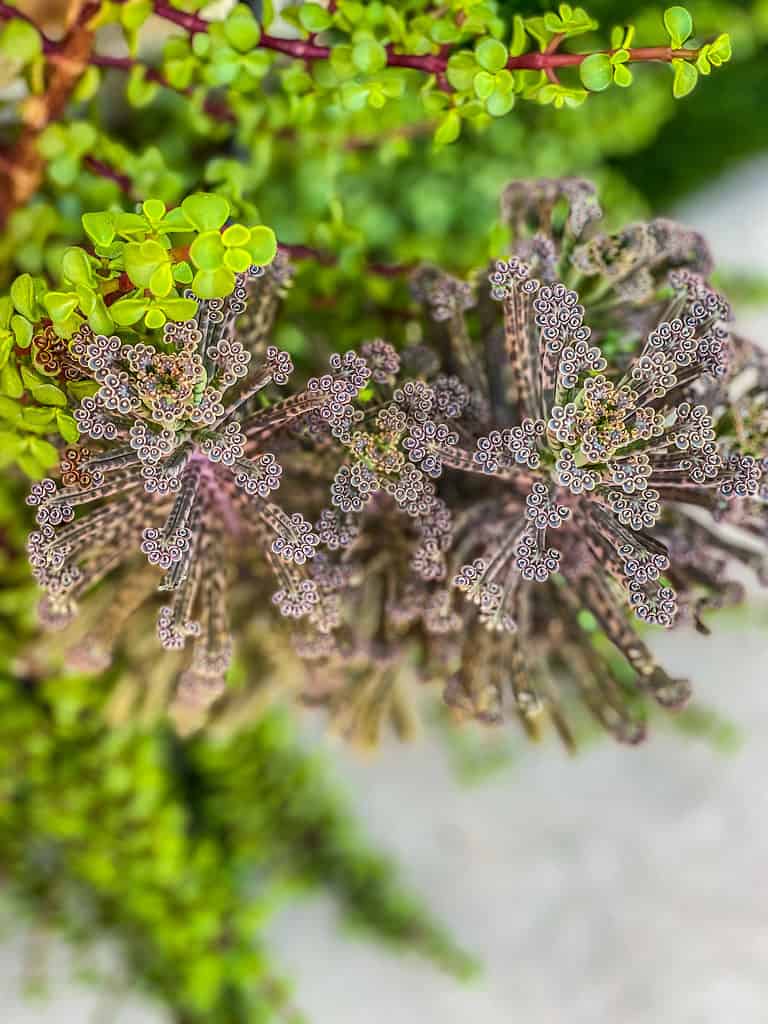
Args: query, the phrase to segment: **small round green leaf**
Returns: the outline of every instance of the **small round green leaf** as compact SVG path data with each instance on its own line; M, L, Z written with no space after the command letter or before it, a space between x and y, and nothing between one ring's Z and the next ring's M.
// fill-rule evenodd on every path
M501 117L506 115L513 108L515 101L515 97L513 92L502 90L497 88L486 100L485 107L488 113L494 117Z
M614 81L616 85L624 88L628 87L632 84L633 78L632 71L626 66L628 65L622 63L614 66Z
M242 53L249 51L259 44L261 31L258 23L249 7L244 4L237 4L227 17L223 23L224 34L227 41L234 49Z
M473 88L476 96L481 100L485 100L493 93L495 86L495 77L491 73L481 70L474 76L473 83Z
M82 248L73 246L65 250L62 260L62 273L66 279L76 285L90 286L93 281L93 270L88 256Z
M94 243L100 246L109 246L115 237L115 215L109 212L85 213L81 218L84 230Z
M449 57L446 69L446 77L455 90L462 92L472 89L474 78L478 71L478 65L473 54L467 51L459 51Z
M222 267L216 270L199 270L193 279L192 290L201 298L205 299L225 297L232 292L235 284L235 278L234 273Z
M271 263L277 253L277 242L273 229L262 225L253 227L250 232L250 239L246 247L253 264L260 266Z
M458 111L451 109L439 123L435 132L434 139L435 144L439 146L450 144L458 138L461 130L461 120Z
M230 270L236 273L241 273L247 270L252 262L249 254L245 249L231 248L225 249L223 264Z
M63 391L55 385L48 383L44 383L38 385L31 389L33 398L42 405L47 405L63 407L67 405L67 400Z
M674 6L667 9L664 13L664 24L670 37L672 49L680 48L691 35L693 31L693 20L687 9L681 6Z
M687 95L695 88L698 78L698 72L694 64L681 59L676 59L672 61L674 73L673 84L673 96L676 98L681 98Z
M17 311L31 321L35 321L37 314L37 305L35 294L34 281L29 273L17 276L10 286L10 297Z
M155 307L148 310L145 317L145 326L149 329L158 329L164 326L167 318L164 312L159 307Z
M158 267L151 276L148 286L152 294L157 297L166 297L171 291L173 287L173 277L171 267L169 262L165 262Z
M76 422L73 417L64 412L57 411L55 415L57 429L66 443L71 444L76 443L79 437L79 432Z
M200 232L220 229L228 218L230 211L230 205L224 197L209 193L197 193L188 197L182 202L181 207L189 222Z
M475 56L478 64L487 71L494 73L502 69L506 64L508 57L508 52L505 46L498 40L489 37L485 37L478 42L475 48Z
M76 310L78 303L78 298L76 294L65 292L48 292L44 299L44 304L53 321L65 321Z
M126 298L117 301L110 308L110 313L116 324L120 326L130 326L139 321L146 311L149 304L147 299L136 299Z
M603 91L610 85L613 78L613 70L610 58L607 54L599 53L594 53L585 58L579 66L580 77L584 86L591 91Z
M164 299L157 303L158 308L161 308L169 319L177 321L184 321L193 318L197 310L197 304L194 299L190 299L173 297Z
M142 211L150 222L160 221L164 216L166 212L166 207L165 203L158 199L147 199L142 204Z
M225 247L220 233L216 230L204 231L195 239L190 248L189 253L192 263L201 270L215 270L222 266L225 252Z
M0 53L24 64L28 64L42 54L42 40L39 32L28 22L19 18L11 18L5 25L0 33Z
M354 67L360 72L370 74L381 70L387 65L387 55L384 46L374 38L364 38L359 40L353 45L351 56Z
M298 15L301 26L308 32L313 33L324 31L332 25L333 21L332 17L328 10L316 3L304 3L299 9Z
M226 228L222 235L222 240L224 245L228 247L241 247L248 244L250 237L250 230L241 224L234 224Z

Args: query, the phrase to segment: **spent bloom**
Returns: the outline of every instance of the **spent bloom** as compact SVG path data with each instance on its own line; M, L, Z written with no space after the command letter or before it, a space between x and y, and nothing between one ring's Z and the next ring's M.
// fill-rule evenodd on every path
M236 556L258 548L277 584L271 599L280 614L296 619L308 615L326 629L324 598L308 569L321 539L300 510L282 505L275 494L283 482L283 466L278 457L292 425L311 414L329 426L344 420L350 402L369 376L360 360L334 357L332 371L308 380L304 389L281 399L272 393L287 383L293 368L289 355L266 343L277 293L287 279L288 269L280 262L266 271L255 267L240 276L228 299L201 302L195 320L166 324L160 344L134 343L80 329L70 345L72 355L99 385L93 396L83 398L74 414L82 434L91 439L88 445L64 451L61 461L61 487L48 478L35 485L27 501L36 508L37 527L28 540L33 573L46 594L40 607L43 623L63 627L74 617L80 598L106 576L122 569L126 577L109 608L106 625L114 635L139 604L156 589L165 597L157 615L157 634L164 649L179 650L191 639L193 651L183 682L219 694L232 649L227 602L228 580L238 569ZM99 644L93 637L81 645L80 660L94 666L109 661L110 638L101 622Z
M574 694L604 728L628 743L644 735L643 695L666 707L680 707L691 695L688 681L670 677L657 661L632 620L666 628L688 621L704 633L703 612L738 597L741 589L727 578L727 566L736 559L766 576L766 373L744 398L743 371L756 354L742 342L738 360L730 343L728 304L705 282L710 260L701 236L665 219L634 225L614 235L598 233L599 205L586 182L567 180L515 183L503 194L502 211L514 234L513 253L491 266L488 283L476 289L429 266L414 274L414 292L430 316L417 357L401 352L402 364L426 367L414 378L401 373L395 389L358 408L358 430L345 440L348 456L336 477L333 504L352 596L342 651L323 654L315 672L342 727L369 739L385 719L402 722L402 676L440 682L456 714L497 722L509 707L532 734L548 714L567 744L573 740L566 712Z
M88 445L62 453L60 486L47 479L32 490L39 524L30 539L30 558L45 595L42 616L52 624L69 622L83 593L107 575L118 579L92 623L86 613L78 650L95 658L124 629L127 618L159 588L158 635L167 649L193 642L177 695L205 711L214 700L225 716L241 698L224 692L223 675L237 637L253 695L285 688L305 702L326 705L337 729L369 745L388 721L402 734L414 727L413 694L434 683L458 717L497 723L510 711L533 737L548 718L568 745L574 743L574 712L581 707L620 741L635 743L645 735L646 697L666 708L684 705L691 687L658 664L640 628L690 623L706 634L705 612L741 596L727 569L737 560L766 579L768 480L768 357L729 331L729 307L707 282L710 260L701 236L663 218L603 234L597 198L588 182L567 179L513 183L502 196L502 215L514 238L509 256L492 264L485 281L459 281L436 267L418 268L411 284L423 314L420 340L399 350L383 339L365 341L357 352L338 353L296 393L279 398L292 366L269 342L275 309L288 272L283 265L241 276L229 301L201 303L196 320L168 327L160 345L78 334L70 353L99 385L75 413Z

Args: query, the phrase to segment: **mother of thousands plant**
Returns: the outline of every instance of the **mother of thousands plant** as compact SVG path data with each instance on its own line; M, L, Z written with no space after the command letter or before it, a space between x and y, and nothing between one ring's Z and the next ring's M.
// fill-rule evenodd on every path
M88 445L63 452L59 484L49 477L34 486L28 500L38 511L28 550L34 574L45 592L40 614L50 627L67 627L93 585L118 575L96 598L103 603L67 657L79 667L103 668L125 622L158 590L163 597L156 616L159 643L172 652L191 644L174 699L175 715L194 718L223 697L235 636L260 646L284 621L302 665L292 685L307 699L328 703L342 730L372 742L387 717L407 731L413 685L441 680L446 700L461 713L496 722L507 702L532 733L548 713L566 743L572 742L566 714L571 693L617 738L634 743L643 736L643 695L673 708L686 702L690 689L659 666L628 617L666 627L687 619L704 631L703 612L740 592L724 575L734 557L765 576L766 501L765 381L741 370L764 363L746 343L729 340L727 304L704 280L711 266L705 243L697 234L661 218L610 234L599 233L600 208L588 182L568 179L514 183L503 193L502 214L514 239L511 256L492 265L489 285L474 286L428 266L412 273L413 290L426 315L419 340L398 351L380 338L331 359L284 398L273 389L288 384L292 360L270 343L274 313L291 276L285 259L239 273L231 296L197 301L195 319L167 325L157 341L144 332L102 335L83 323L69 343L68 358L99 386L73 410Z

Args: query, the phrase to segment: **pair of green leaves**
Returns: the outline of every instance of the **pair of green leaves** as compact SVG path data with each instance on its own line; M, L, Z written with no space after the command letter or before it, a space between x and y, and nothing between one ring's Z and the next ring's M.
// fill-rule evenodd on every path
M612 53L594 53L585 58L579 66L579 72L582 83L588 91L597 92L605 90L613 83L621 87L627 87L632 84L633 78L631 71L627 66L630 56L629 50L621 48Z

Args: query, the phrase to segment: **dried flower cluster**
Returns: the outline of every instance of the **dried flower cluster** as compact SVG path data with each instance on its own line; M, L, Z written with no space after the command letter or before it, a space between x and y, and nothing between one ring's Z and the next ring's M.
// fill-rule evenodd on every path
M278 297L289 277L285 264L242 275L229 301L201 303L196 320L168 327L158 347L79 332L70 354L100 385L75 413L81 430L95 445L63 453L60 486L46 479L30 494L39 520L28 547L35 574L46 593L41 614L51 626L70 622L81 594L121 566L119 581L98 603L74 656L103 664L128 618L158 589L167 594L156 621L161 644L174 651L192 641L175 702L203 714L224 693L234 620L256 691L287 683L308 701L328 703L339 730L372 743L386 720L408 731L413 684L438 681L458 714L496 722L509 705L534 736L546 712L567 744L573 742L567 714L575 696L618 740L636 743L644 734L643 695L671 708L685 703L691 688L659 667L631 619L666 627L687 620L705 633L702 611L740 596L725 570L735 558L765 577L768 486L768 360L747 343L728 336L728 304L704 281L710 262L700 237L664 219L632 226L615 235L599 233L600 208L588 183L570 180L513 183L505 192L501 209L515 240L511 256L491 267L490 286L474 287L427 266L413 275L414 294L426 312L422 341L399 352L379 338L331 360L330 370L285 399L276 395L292 371L289 358L268 344ZM294 654L275 652L280 617L292 632Z

